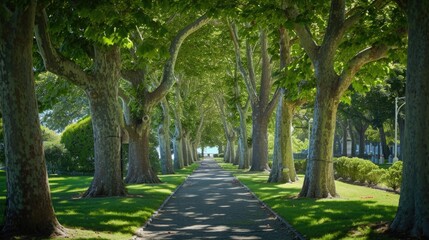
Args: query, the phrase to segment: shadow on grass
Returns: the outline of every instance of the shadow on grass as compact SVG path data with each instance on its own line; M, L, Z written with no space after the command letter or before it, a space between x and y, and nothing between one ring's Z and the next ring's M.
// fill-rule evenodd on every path
M375 225L392 221L396 212L399 196L397 195L378 190L336 182L337 190L340 194L342 198L326 199L297 198L302 186L303 178L302 174L299 181L295 183L279 184L281 183L267 183L268 174L259 172L243 172L235 170L231 165L226 169L234 171L234 175L244 184L248 187L263 201L287 221L301 233L310 239L392 239L391 237L381 232L376 231Z
M173 175L161 175L159 176L163 183L146 185L145 184L131 185L127 186L129 197L84 198L78 198L88 187L91 183L92 177L84 176L61 176L53 175L49 177L51 189L52 200L58 220L64 227L71 228L89 230L91 235L83 239L103 239L103 236L96 232L119 233L131 237L137 228L139 228L174 190L197 166L197 163L184 169L178 171ZM5 172L0 170L0 214L4 213L6 198L6 185ZM0 219L0 226L4 220Z

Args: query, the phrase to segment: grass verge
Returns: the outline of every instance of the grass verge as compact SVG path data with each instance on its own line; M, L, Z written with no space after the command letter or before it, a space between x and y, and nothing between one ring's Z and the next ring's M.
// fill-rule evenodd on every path
M185 179L199 165L195 163L182 170L176 171L176 174L166 175L158 175L163 183L159 184L149 184L127 185L129 197L90 198L81 199L77 197L86 190L93 177L83 176L59 176L53 175L49 177L52 199L56 214L59 221L63 226L67 228L68 235L67 239L130 239L134 234L137 229L143 225L153 212L157 210L163 202ZM6 194L6 185L5 172L0 170L0 213L4 213ZM4 220L0 219L0 226Z
M399 195L379 190L361 186L358 186L336 181L337 192L340 194L340 198L330 199L318 199L296 198L301 189L304 177L303 174L299 176L300 180L295 183L277 184L279 183L267 183L268 173L252 173L239 170L231 164L218 162L226 170L233 171L234 175L263 201L308 239L321 239L325 240L336 239L395 239L378 231L378 227L383 225L382 223L392 221L396 212L399 200Z

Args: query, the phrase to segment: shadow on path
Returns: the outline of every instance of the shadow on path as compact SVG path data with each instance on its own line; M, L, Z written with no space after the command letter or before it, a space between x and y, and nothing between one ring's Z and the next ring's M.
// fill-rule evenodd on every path
M140 229L134 239L286 239L297 239L296 234L259 203L229 172L223 171L213 159L207 159L202 161L200 166L187 180L152 220L145 227Z

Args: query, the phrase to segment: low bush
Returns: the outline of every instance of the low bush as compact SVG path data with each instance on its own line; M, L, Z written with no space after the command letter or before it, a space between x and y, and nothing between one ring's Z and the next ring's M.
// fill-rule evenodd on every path
M297 159L294 161L295 165L295 169L297 173L304 174L306 170L306 167L307 163L306 159Z
M94 172L94 143L92 125L90 117L86 117L77 122L67 126L61 136L61 142L69 152L72 158L73 162L70 171L79 172Z
M386 172L386 170L381 168L377 169L374 169L367 174L367 180L368 184L372 185L376 185L380 183L383 176Z
M371 185L374 179L373 177L370 181L368 178L369 174L373 171L379 170L379 167L375 164L369 161L364 159L356 158L341 157L334 160L334 164L335 174L337 178L342 178L345 180L357 181L361 183L367 182Z
M69 172L73 167L73 163L71 157L69 153L63 144L58 141L47 141L49 142L44 142L44 150L47 168L49 173Z
M384 175L382 176L381 181L386 184L387 187L391 188L395 191L398 191L396 190L400 189L402 180L402 171L403 165L402 161L397 161L399 162L395 162L391 167L387 169Z

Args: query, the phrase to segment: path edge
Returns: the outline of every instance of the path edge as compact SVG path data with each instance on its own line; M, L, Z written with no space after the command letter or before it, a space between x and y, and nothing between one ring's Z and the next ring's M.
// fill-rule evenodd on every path
M234 179L238 182L239 182L241 186L245 188L259 203L261 205L265 208L279 220L283 224L287 227L288 227L290 231L294 233L296 237L295 239L304 240L306 240L306 238L300 233L289 223L282 217L278 214L266 204L254 193L244 184L235 176L233 174Z
M131 240L138 239L144 237L143 235L144 229L145 228L152 222L153 218L157 216L159 213L173 196L175 195L177 191L181 189L186 182L187 182L189 178L193 173L196 170L201 166L199 165L193 172L187 175L184 181L178 186L176 188L163 202L158 209L151 214L151 215L141 227L136 230L134 235L132 236ZM201 163L201 160L197 161L195 161L199 164Z

